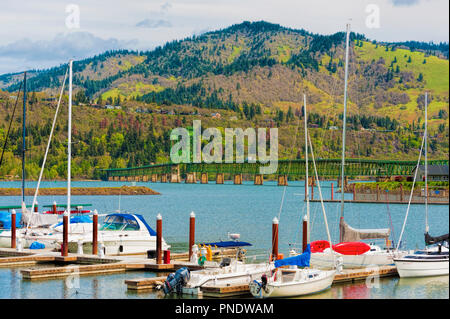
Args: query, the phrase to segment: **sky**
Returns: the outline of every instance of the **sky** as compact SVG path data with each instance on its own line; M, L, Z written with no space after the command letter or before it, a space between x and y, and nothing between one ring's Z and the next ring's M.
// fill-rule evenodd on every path
M78 60L110 50L119 49L150 50L169 41L180 39L210 31L225 28L231 25L245 21L265 21L292 28L301 29L320 34L331 34L345 30L345 25L350 22L352 31L364 34L370 39L389 42L414 40L418 41L449 42L449 0L125 0L67 0L0 0L0 74L52 67L66 62L71 58Z

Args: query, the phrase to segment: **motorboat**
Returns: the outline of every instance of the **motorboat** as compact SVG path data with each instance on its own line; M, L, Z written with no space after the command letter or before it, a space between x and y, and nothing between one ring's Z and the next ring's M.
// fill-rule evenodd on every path
M394 260L398 272L400 277L420 277L449 275L449 249L441 245L437 245L423 250L418 250L413 253Z
M323 270L303 267L309 267L310 254L310 244L307 249L303 254L275 261L275 267L277 268L270 277L263 275L260 280L255 280L249 284L251 294L256 298L268 298L291 297L313 294L323 291L330 288L336 274L336 270ZM295 266L293 268L278 268L287 265Z
M105 216L103 223L99 226L98 235L98 241L105 255L141 254L150 251L156 251L156 233L148 224L142 215L129 213L113 213ZM82 244L84 253L92 253L92 239L93 235L91 231L69 236L68 248L70 252L76 253L78 250L78 245ZM168 250L170 247L162 237L162 250ZM62 243L62 237L60 237L59 245Z

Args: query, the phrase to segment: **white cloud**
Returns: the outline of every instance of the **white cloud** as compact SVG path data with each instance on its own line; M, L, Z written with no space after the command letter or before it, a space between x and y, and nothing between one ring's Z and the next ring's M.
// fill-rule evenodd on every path
M0 12L0 74L11 69L10 61L22 59L24 64L17 64L21 71L25 66L44 65L45 56L58 60L68 57L97 53L106 48L118 48L123 47L141 50L152 49L167 42L207 31L220 29L244 21L266 21L297 29L302 28L314 33L329 34L344 30L350 17L352 21L352 31L363 33L371 39L382 41L403 41L407 40L430 41L448 41L448 0L367 0L351 1L321 0L224 0L130 0L125 1L115 0L76 0L65 2L50 0L31 1L27 0L5 1ZM79 33L85 32L91 35L81 39L66 37L68 49L64 47L50 44L61 33L65 34L69 31L65 25L66 13L65 8L68 3L78 4L80 11L80 26ZM366 14L365 8L369 4L375 4L380 6L380 29L368 29L365 25ZM27 47L35 51L24 52ZM22 49L14 49L15 45Z
M131 48L136 45L137 40L124 41L112 38L107 39L103 39L88 32L70 32L57 34L52 40L48 41L41 40L35 41L28 39L21 39L7 45L0 46L0 70L10 70L12 65L17 64L18 66L22 65L26 68L40 68L44 66L58 65L67 61L71 58L78 60L111 50L127 48Z

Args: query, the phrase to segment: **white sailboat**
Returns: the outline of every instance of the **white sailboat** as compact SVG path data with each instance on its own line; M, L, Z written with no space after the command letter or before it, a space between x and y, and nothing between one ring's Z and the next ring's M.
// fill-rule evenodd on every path
M156 233L146 222L142 215L125 213L106 214L103 225L98 229L98 239L103 247L103 253L109 255L145 253L149 250L156 250ZM71 217L71 187L71 146L72 92L72 74L73 60L69 60L69 89L68 112L68 154L67 187L67 200L66 211L68 215L68 221L69 237L68 248L69 252L77 253L79 244L83 247L83 252L87 253L92 252L92 223L86 215L79 218ZM44 244L46 248L60 249L63 240L62 225L58 224L54 224L50 227L46 228L36 228L31 230L27 227L23 235L24 247L31 245L34 241ZM47 214L43 214L29 213L32 214L27 224L34 224L36 219ZM162 250L171 248L162 238ZM35 205L37 193L43 169L41 173L33 202L33 206Z
M393 258L401 256L408 252L400 251L387 248L382 249L380 246L373 244L368 245L360 240L375 239L388 239L390 234L390 229L356 229L347 224L344 219L344 178L345 156L346 121L347 101L348 71L349 47L350 25L347 23L346 38L345 65L344 104L342 148L341 181L341 215L339 224L340 236L340 243L332 247L328 245L323 246L319 251L315 249L317 242L311 243L312 249L311 263L316 266L322 268L329 268L334 266L334 260L338 257L342 258L344 268L363 268L372 265L389 265L393 264ZM317 241L321 244L325 241Z
M428 173L427 150L427 91L425 94L425 127L422 147L425 143L425 240L426 248L407 255L400 258L395 258L394 262L400 277L422 277L444 275L449 275L449 251L448 247L449 235L448 233L444 235L436 237L429 236L428 213ZM409 211L409 204L408 207L400 238L402 237ZM415 172L415 177L413 183L412 190L414 189L414 185L419 167L417 164ZM420 162L421 148L418 162ZM447 247L442 245L446 243Z
M337 270L324 270L309 268L311 254L309 242L310 240L310 231L309 227L310 213L308 187L305 187L306 193L305 193L307 212L306 218L307 222L307 247L303 254L275 261L274 265L276 269L269 278L264 274L260 280L255 280L249 284L250 291L253 296L257 298L267 298L292 297L306 295L320 292L329 288L334 279ZM313 154L312 149L312 145L307 132L307 123L306 96L304 96L305 144L306 176L305 183L308 183L308 139L309 141L317 180L319 187L319 193L321 200L325 224L330 245L331 245L331 237L329 232L327 220L323 204L322 196ZM290 266L290 268L279 268L284 266Z

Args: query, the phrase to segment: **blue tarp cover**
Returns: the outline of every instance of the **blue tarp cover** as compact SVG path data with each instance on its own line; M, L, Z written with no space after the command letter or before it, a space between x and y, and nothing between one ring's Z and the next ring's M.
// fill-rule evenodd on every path
M279 267L289 265L294 265L302 267L309 267L310 263L311 252L310 248L310 244L308 244L306 249L305 252L300 255L287 258L275 261L275 267Z
M29 249L44 249L45 247L46 246L42 243L36 241L34 242L30 245Z
M7 211L0 211L0 223L4 226L1 228L6 229L11 229L11 212ZM21 215L22 213L16 213L16 228L20 228L22 226L20 225Z
M248 246L252 246L250 243L238 241L219 241L221 242L216 242L201 244L204 245L208 245L220 247L233 247Z
M75 216L70 218L70 222L71 224L80 223L92 223L92 219L89 216L85 215L81 215L79 216ZM60 222L53 227L57 227L63 225L63 222Z

